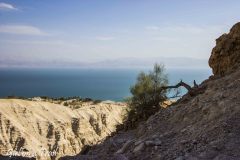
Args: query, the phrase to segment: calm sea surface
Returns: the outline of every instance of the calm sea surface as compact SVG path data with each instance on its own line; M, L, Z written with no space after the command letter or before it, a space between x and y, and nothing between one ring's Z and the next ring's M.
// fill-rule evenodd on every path
M113 70L107 69L43 69L0 69L0 97L4 97L12 95L17 96L22 96L29 97L40 96L61 97L78 96L86 98L87 97L95 99L120 101L129 96L129 87L134 84L138 73L142 70L140 69L117 69ZM188 83L192 84L193 80L195 80L199 83L208 78L211 74L211 69L168 69L167 72L169 76L170 84L174 84L182 80Z

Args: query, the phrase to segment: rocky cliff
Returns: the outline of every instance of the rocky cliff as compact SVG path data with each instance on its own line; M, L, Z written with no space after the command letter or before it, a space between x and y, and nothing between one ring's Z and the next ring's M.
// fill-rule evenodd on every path
M72 109L65 106L42 101L36 102L24 100L8 99L0 99L0 154L2 155L13 154L17 156L26 156L30 157L33 156L39 159L47 160L48 159L54 159L66 155L74 155L80 152L84 146L97 144L116 130L116 126L122 123L126 106L120 103L101 103L84 105L78 109ZM20 152L25 154L23 155L16 155ZM16 153L10 151L12 151L19 151Z
M62 160L74 158L79 160L84 159L96 159L126 160L130 159L137 160L210 160L240 160L240 98L239 94L240 88L240 23L236 23L231 30L229 34L225 34L219 38L210 58L209 63L213 70L214 75L205 80L199 87L205 89L194 96L187 94L170 107L164 108L144 122L136 129L125 132L120 132L114 136L106 140L102 143L91 148L88 153L75 156L76 157L63 157Z
M240 23L238 23L234 25L228 34L224 34L217 39L216 42L216 46L213 48L211 56L209 60L209 64L213 71L214 75L218 75L222 76L232 72L240 68Z

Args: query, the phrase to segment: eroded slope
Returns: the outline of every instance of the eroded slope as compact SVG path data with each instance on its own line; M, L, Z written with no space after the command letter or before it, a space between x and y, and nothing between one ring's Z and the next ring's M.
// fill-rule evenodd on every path
M0 99L0 153L5 155L8 150L19 150L23 147L25 152L38 153L38 159L50 159L50 156L40 155L44 149L47 151L57 151L57 157L65 155L74 155L80 152L84 145L92 145L97 143L116 130L116 125L122 123L124 111L127 107L123 104L111 104L101 103L94 105L84 106L79 109L73 110L67 107L47 102L35 102L23 100L9 99ZM55 158L54 154L51 158Z

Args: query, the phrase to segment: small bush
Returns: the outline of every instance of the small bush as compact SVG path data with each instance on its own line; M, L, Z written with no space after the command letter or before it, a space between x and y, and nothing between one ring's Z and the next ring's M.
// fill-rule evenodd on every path
M100 100L95 100L94 99L93 104L97 104L103 102Z
M78 109L82 107L78 105L77 105L72 108L74 109Z
M85 102L89 102L94 101L90 98L85 98L81 101Z
M69 106L68 102L64 102L63 105L65 106Z
M45 100L50 99L49 97L45 96L41 96L40 98Z

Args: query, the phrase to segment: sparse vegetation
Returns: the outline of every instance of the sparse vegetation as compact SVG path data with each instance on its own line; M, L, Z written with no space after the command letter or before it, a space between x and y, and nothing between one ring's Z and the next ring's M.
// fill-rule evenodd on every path
M64 106L68 106L69 105L68 102L64 102L63 104Z
M94 99L93 104L97 104L103 102L100 100L95 100Z
M85 98L81 100L84 102L89 102L94 101L90 98Z
M168 86L168 79L167 75L165 71L164 65L160 64L155 64L153 70L148 72L149 73L142 72L138 75L137 79L136 84L131 87L130 90L132 96L125 100L129 106L128 115L125 123L127 128L134 128L140 121L144 121L148 119L152 115L156 113L160 108L165 108L169 104L169 100L173 98L177 98L182 97L178 94L180 94L179 87L183 87L187 89L189 96L195 96L204 92L205 87L199 87L199 86L194 79L194 86L192 87L186 83L185 84L182 80L178 83L176 85ZM176 94L171 97L167 96L168 92L172 89L176 90Z
M167 100L167 90L162 88L168 85L168 80L167 75L165 71L164 65L160 64L155 64L153 70L148 73L141 72L138 76L137 79L136 84L131 87L130 91L132 95L133 96L128 99L128 103L131 108L129 112L129 116L128 117L131 122L136 122L141 120L145 120L150 116L155 113L160 109L161 103Z

